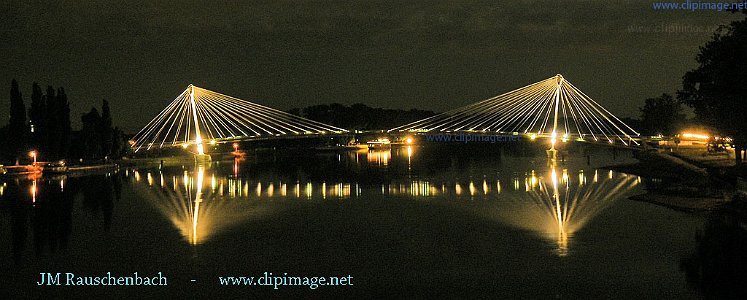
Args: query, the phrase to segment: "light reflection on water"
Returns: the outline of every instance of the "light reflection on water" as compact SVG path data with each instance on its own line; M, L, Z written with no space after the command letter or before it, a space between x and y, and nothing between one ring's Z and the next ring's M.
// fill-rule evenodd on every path
M39 272L79 269L91 275L111 270L123 273L157 268L171 274L217 274L230 270L238 273L250 270L324 270L329 265L371 279L375 287L397 285L391 281L375 281L378 275L393 272L401 282L421 282L422 274L432 274L435 279L480 278L475 284L494 288L490 293L526 285L528 298L546 298L557 295L556 291L579 285L564 285L565 279L585 284L563 295L588 296L591 288L594 295L611 296L603 292L623 282L654 296L659 290L685 295L683 274L678 275L678 258L684 249L690 249L700 219L644 203L623 200L629 190L640 191L641 178L595 167L624 162L596 152L592 165L582 155L569 156L568 161L549 166L543 154L515 153L486 156L470 153L436 152L423 146L386 150L331 153L249 154L244 160L222 161L199 167L189 163L182 166L123 168L118 172L52 177L0 177L0 220L3 224L0 236L7 242L0 252L9 263L1 271L12 285L32 284ZM661 286L649 287L651 277L661 278Z
M234 198L249 198L248 181L242 185L242 181L224 177L220 179L214 174L209 173L206 166L198 166L192 172L184 171L182 176L167 176L160 172L156 173L146 172L146 181L141 183L142 173L136 170L127 173L135 183L135 189L145 200L156 208L176 228L186 241L195 246L208 240L214 235L227 228L267 214L268 210L262 207L248 206ZM271 184L267 190L269 198L274 195ZM258 192L261 188L261 183L258 183Z
M231 172L221 172L220 168L207 165L178 173L155 170L128 170L126 174L144 197L177 228L186 241L192 244L199 244L207 241L217 233L238 224L273 213L260 200L286 199L309 200L353 199L362 197L406 197L425 200L468 201L480 200L481 205L463 207L474 210L474 214L529 232L555 245L555 253L561 256L569 255L571 238L596 216L640 183L640 177L598 169L571 168L555 165L521 171L472 174L464 179L454 176L410 176L415 151L410 146L403 149L347 152L346 158L355 162L356 167L389 168L394 160L401 158L407 165L408 173L378 184L344 181L309 180L278 178L255 178L240 174L239 170L252 168L253 164L236 158L231 164ZM336 160L342 160L338 154Z
M527 172L523 178L515 178L514 183L523 182L523 188L517 184L510 190L495 198L495 202L480 208L480 213L490 218L515 227L532 232L547 241L555 244L555 253L563 257L570 253L570 242L575 233L583 229L585 225L618 200L622 198L640 182L640 177L608 171L604 171L608 176L600 180L597 175L602 170L593 170L594 176L592 181L588 181L587 174L584 170L576 170L577 175L567 169L554 166L549 166L547 170L539 173L534 170Z

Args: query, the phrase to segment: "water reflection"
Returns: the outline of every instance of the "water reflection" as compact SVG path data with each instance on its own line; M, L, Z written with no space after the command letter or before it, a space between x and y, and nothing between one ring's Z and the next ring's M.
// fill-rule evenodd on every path
M530 231L555 245L555 252L560 256L569 255L571 238L591 220L627 193L640 182L639 177L610 171L593 170L592 181L588 180L586 170L573 171L552 165L541 173L531 169L520 177L514 177L512 189L504 192L494 202L479 208L486 216L518 228ZM604 172L606 176L600 178L599 172ZM498 182L496 188L501 189Z
M423 175L421 170L412 171L413 150L410 146L397 149L351 152L335 155L335 160L349 168L356 168L342 158L354 161L356 166L408 169L405 173L390 171L394 176L379 178L380 182L358 182L352 175L349 181L327 180L323 177L307 176L315 172L300 162L297 171L264 170L258 174L249 171L258 167L260 162L249 162L237 159L228 164L217 163L188 170L136 170L126 173L149 200L179 231L186 241L192 244L199 244L230 227L270 213L270 208L259 200L325 200L358 198L362 195L380 197L403 197L431 200L457 201L461 199L482 200L477 207L478 213L505 224L529 231L552 243L558 256L568 255L572 237L596 216L640 182L638 177L606 170L571 168L567 166L548 165L544 168L525 168L526 164L489 171L477 169Z
M127 172L128 177L135 183L135 188L144 199L158 210L164 217L168 219L184 238L188 242L195 245L204 242L220 231L238 223L243 222L252 217L261 214L261 209L248 209L232 198L248 196L248 184L242 184L233 180L227 183L223 180L216 179L214 175L208 173L205 166L198 166L191 172L185 170L180 177L174 174L168 175L160 171L153 172L136 170Z
M747 279L743 274L747 266L747 198L743 195L736 195L732 201L710 215L703 229L696 236L696 243L694 251L686 257L682 258L680 266L685 273L689 287L699 292L706 298L743 299L747 298Z
M94 218L87 219L99 222L97 217L101 215L103 232L107 232L111 226L113 201L121 197L121 182L115 173L108 173L83 177L71 176L65 176L43 177L37 174L24 177L13 177L5 178L1 184L2 188L0 209L10 215L10 229L13 258L15 263L20 263L24 258L30 243L36 257L44 256L67 250L73 229L73 215L74 203L78 198L82 198L83 206L91 211Z

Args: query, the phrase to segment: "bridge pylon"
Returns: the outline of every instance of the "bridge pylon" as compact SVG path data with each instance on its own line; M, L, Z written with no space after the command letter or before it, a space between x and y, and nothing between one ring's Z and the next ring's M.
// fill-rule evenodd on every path
M619 143L627 146L639 143L633 138L641 135L567 80L560 73L544 80L501 94L497 96L398 127L388 130L397 132L451 134L456 132L465 133L508 135L522 135L533 140L539 137L550 139L548 157L555 157L556 144L559 140L563 142L575 140L579 141L602 142L612 144Z
M309 137L345 133L347 130L282 111L198 87L191 84L134 136L130 143L135 152L145 149L172 147L181 147L199 155L206 155L206 143L211 145L244 140L298 136Z

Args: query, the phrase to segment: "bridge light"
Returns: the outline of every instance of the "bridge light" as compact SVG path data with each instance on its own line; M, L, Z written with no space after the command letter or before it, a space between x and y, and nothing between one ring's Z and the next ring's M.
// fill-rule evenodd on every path
M210 145L215 145L218 143L214 140L212 140L208 143L210 143Z
M554 130L551 135L551 141L550 139L551 145L551 149L553 150L556 148L554 148L557 141L556 136L557 138L557 134Z
M691 133L684 133L683 132L682 137L687 138L697 139L708 140L709 138L709 136L705 134Z
M184 149L188 148L189 144L187 143L185 143L180 146Z
M530 140L535 140L537 137L537 135L535 134L531 134L530 136Z
M412 144L413 142L413 138L411 137L407 137L405 141L407 144Z
M36 165L37 163L37 155L38 155L37 151L34 150L29 152L29 156L33 158L33 165Z

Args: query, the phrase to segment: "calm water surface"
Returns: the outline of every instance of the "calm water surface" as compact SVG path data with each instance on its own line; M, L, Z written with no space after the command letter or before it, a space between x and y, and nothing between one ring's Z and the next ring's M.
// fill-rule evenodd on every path
M2 178L0 204L0 246L2 293L16 297L66 296L75 297L164 296L171 295L202 297L325 296L334 295L371 297L429 295L449 297L612 298L646 297L697 298L688 287L679 262L693 251L704 217L625 199L629 195L643 192L647 180L598 168L604 165L631 161L629 152L613 155L607 150L590 151L591 161L577 154L551 167L543 155L457 154L417 147L388 150L313 154L270 152L198 167L191 165L156 168L125 168L105 174L32 178ZM137 272L148 275L162 272L168 279L168 287L126 287L92 288L35 286L41 272L70 272L97 277L109 272L126 275ZM354 286L308 288L304 287L219 287L218 276L260 276L265 272L303 276L352 275Z

